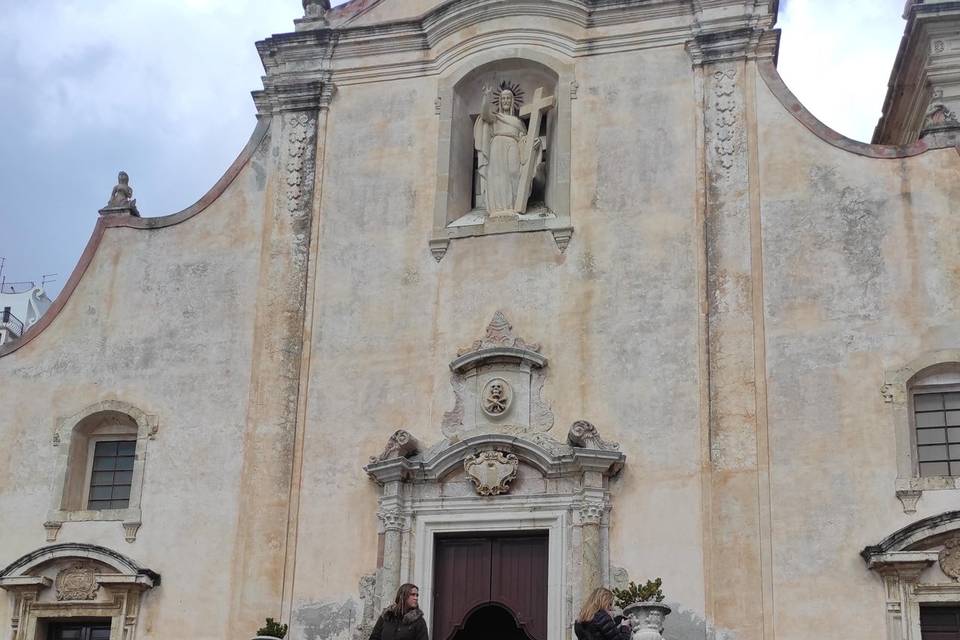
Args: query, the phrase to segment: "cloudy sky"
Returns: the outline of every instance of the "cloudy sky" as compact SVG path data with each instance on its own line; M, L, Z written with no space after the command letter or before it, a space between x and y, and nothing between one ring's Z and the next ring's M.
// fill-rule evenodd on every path
M7 281L38 280L45 274L57 274L47 288L52 298L69 277L121 168L128 172L143 215L165 215L189 206L211 187L245 144L254 126L254 108L248 92L261 86L261 67L253 43L270 34L292 30L292 20L303 13L299 0L2 0L4 18L0 25L0 120L6 123L0 159L0 257L7 259L2 273ZM783 30L780 69L788 84L812 112L841 133L868 142L881 107L890 70L902 31L902 0L781 0L780 26Z

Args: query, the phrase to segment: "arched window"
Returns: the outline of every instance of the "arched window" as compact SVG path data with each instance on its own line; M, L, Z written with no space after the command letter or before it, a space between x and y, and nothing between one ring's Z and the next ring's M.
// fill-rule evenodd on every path
M63 522L98 521L121 521L128 543L134 540L141 523L140 501L144 474L147 445L156 432L158 419L129 404L118 401L104 401L58 421L52 443L61 449L51 508L45 527L51 542L55 540Z
M960 476L960 363L942 363L927 368L917 374L909 383L913 444L916 455L915 463L918 477Z
M940 350L926 353L900 367L886 371L882 391L883 397L890 407L890 414L896 438L897 466L896 495L901 500L905 513L913 513L924 491L937 490L955 490L960 488L960 350Z

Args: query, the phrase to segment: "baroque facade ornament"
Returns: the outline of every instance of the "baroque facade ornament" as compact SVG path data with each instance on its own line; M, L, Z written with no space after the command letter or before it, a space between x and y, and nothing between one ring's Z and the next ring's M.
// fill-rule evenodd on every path
M407 431L402 429L397 429L390 437L383 451L379 456L370 456L370 462L376 462L413 455L417 452L418 446L418 442L414 436Z
M578 420L572 424L568 433L567 440L570 445L575 447L602 450L617 451L621 446L617 443L604 441L600 436L599 432L593 424L584 420Z
M519 86L508 81L502 81L496 92L489 86L483 86L481 110L474 127L474 146L477 156L480 202L484 204L489 218L515 217L526 212L537 171L543 163L546 140L539 135L544 114L556 106L556 97L550 96L544 97L544 87L537 88L529 105L523 106L523 91ZM529 125L522 120L525 116L529 116Z
M956 580L960 581L960 535L957 535L947 540L942 550L941 550L938 558L940 567L944 574Z
M605 511L605 505L593 502L586 502L581 504L578 510L578 514L580 519L580 523L584 525L600 525Z
M458 356L462 356L468 353L493 348L507 347L531 351L539 353L542 345L535 343L528 343L513 333L513 327L502 312L497 310L486 329L485 335L482 339L474 341L470 348L458 350Z
M382 522L385 531L401 531L403 528L405 519L402 513L399 509L382 509L377 514L378 519Z
M468 476L474 484L478 494L482 496L490 496L508 493L510 484L517 477L519 466L519 460L515 454L508 454L498 451L482 451L473 456L467 457L464 461L464 469Z
M506 414L510 408L513 395L513 390L509 383L505 380L501 378L494 378L486 384L482 394L481 408L489 417L498 418Z
M728 171L732 169L734 164L734 158L740 150L742 145L741 125L739 115L739 107L736 97L736 82L737 70L732 68L715 71L713 76L714 148L721 166L724 170Z
M133 190L129 183L129 175L124 171L120 171L118 175L118 182L113 188L108 203L98 212L102 215L127 215L138 216L140 215L136 205L136 201L133 197Z
M97 581L97 572L90 566L81 562L59 572L55 579L56 596L58 601L71 600L94 600L99 587Z
M312 142L315 129L315 122L313 118L303 113L291 114L286 117L287 137L287 157L285 169L286 197L287 212L293 215L301 212L303 191L303 183L305 176L312 175L312 168L306 165L312 156L308 146Z

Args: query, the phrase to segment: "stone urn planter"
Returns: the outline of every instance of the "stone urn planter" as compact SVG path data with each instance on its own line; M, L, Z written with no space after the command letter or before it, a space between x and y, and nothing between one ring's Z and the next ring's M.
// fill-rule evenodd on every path
M630 604L623 609L624 615L631 621L633 632L633 640L664 640L662 635L664 618L671 613L671 608L659 602L648 601Z

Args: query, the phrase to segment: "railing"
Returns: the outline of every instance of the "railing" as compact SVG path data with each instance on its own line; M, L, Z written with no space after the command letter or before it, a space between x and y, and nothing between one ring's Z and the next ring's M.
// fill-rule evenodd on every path
M18 319L11 311L10 307L4 307L0 313L0 329L5 329L18 338L23 334L24 326L21 320Z

